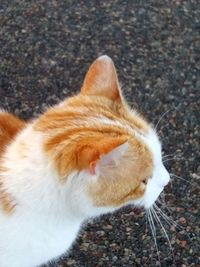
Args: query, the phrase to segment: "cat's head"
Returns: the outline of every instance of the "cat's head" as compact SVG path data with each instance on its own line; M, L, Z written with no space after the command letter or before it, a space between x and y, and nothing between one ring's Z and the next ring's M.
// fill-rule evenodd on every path
M63 183L70 183L72 193L74 189L75 199L83 195L91 204L96 209L106 210L118 208L131 203L148 208L152 206L165 186L169 181L169 175L162 162L161 145L158 136L150 124L140 115L135 110L131 110L122 95L114 65L111 59L106 56L101 56L92 64L87 73L80 93L73 97L69 98L56 107L50 109L40 118L36 124L36 128L45 132L45 136L44 149Z

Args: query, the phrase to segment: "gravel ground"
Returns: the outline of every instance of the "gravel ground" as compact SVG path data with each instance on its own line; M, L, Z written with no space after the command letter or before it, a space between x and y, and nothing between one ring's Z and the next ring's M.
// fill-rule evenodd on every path
M115 267L146 266L200 266L199 197L200 169L199 165L200 153L199 145L200 135L199 115L200 107L200 74L199 56L200 38L199 34L200 24L200 11L198 1L193 0L187 1L178 0L164 1L128 1L117 0L113 1L53 0L0 0L0 105L25 119L35 116L47 106L56 103L61 99L74 93L80 88L83 77L90 63L99 55L107 54L113 58L116 64L123 90L129 102L134 105L155 125L163 113L169 110L158 126L165 153L179 156L166 163L169 171L185 179L172 177L172 182L165 191L165 198L168 208L164 211L174 219L182 227L170 226L163 221L171 243L173 254L159 224L157 227L157 244L159 252L159 258L156 251L152 235L143 213L139 213L130 208L124 209L112 215L105 216L95 221L90 221L81 232L79 237L68 255L52 266L68 267L66 266L86 267L109 266Z

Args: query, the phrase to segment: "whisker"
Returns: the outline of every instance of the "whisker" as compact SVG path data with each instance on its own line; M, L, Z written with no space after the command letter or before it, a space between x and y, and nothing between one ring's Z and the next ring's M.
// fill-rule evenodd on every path
M152 210L151 208L153 214L155 215L155 218L160 225L168 242L172 255L173 259L174 257L174 255L172 246L168 235L165 228L164 227L164 226L161 221L156 212L154 208L152 206Z
M162 193L157 200L158 203L171 214L171 210L169 209L169 205L166 204L164 196L164 193ZM156 203L153 204L156 205Z
M163 155L162 154L162 158L164 158L174 156L174 153L169 154Z
M172 157L181 156L184 154L181 152L179 153L174 154L176 153L174 153L163 155L162 154L162 158Z
M146 227L148 226L148 222L151 230L151 232L153 236L154 244L153 249L151 253L149 258L148 259L145 263L147 263L150 259L150 257L151 259L154 253L155 249L156 248L156 252L158 253L158 249L156 247L155 243L154 235L153 232L149 215L149 211L147 209L145 214L146 216ZM149 230L147 228L145 229Z
M175 158L168 158L166 159L165 159L161 162L165 163L169 161L176 160Z
M185 230L184 229L181 225L176 222L170 217L167 215L154 203L154 207L157 211L163 218L170 226L174 225L181 230Z
M147 212L148 214L148 210L145 214L146 222L146 231L148 231L148 228L147 227L149 222L149 226L150 224L149 219L148 216ZM145 262L146 265L150 260L152 257L154 253L155 247L155 243L154 246L153 250L152 250L150 255L146 261ZM151 226L150 227L151 229ZM151 231L152 233L152 230Z
M169 173L171 177L172 176L176 178L184 181L190 184L193 184L191 182L180 176L176 175L172 173Z
M163 160L163 163L168 161L175 160L177 161L184 160L184 158L178 156L174 156L174 157L163 158L162 162Z
M151 210L152 209L149 209L149 213L152 224L155 235L156 238L156 230L155 226L152 215Z
M174 220L163 212L163 210L160 210L162 209L158 207L156 203L154 203L154 209L156 209L156 211L160 213L161 216L165 216L163 217L166 218L166 222L171 222L170 225L172 225L172 223L177 224Z
M153 237L156 250L159 262L160 267L161 266L159 253L156 237L156 231L155 226L151 213L150 209L148 209L147 212L147 214L149 222Z
M170 226L175 225L182 233L183 234L187 236L190 241L191 239L191 238L184 228L185 227L183 227L178 223L172 219L172 218L168 216L154 203L154 207L161 216L168 224Z
M171 111L175 109L175 107L172 108L163 113L157 123L154 129L155 129L156 132L157 130L157 129L160 123L164 116L170 112Z
M145 230L147 233L147 228L148 222L147 213L145 213L145 223L146 227Z
M172 220L172 218L168 216L168 215L164 213L162 209L159 207L158 206L155 202L154 204L154 208L161 213L163 213L163 216L164 214L167 218ZM170 212L169 208L168 211Z

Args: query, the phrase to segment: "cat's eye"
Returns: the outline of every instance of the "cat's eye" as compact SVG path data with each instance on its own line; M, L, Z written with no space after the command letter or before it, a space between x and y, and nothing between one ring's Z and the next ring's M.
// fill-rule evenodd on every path
M142 182L145 186L147 183L147 179L143 179Z

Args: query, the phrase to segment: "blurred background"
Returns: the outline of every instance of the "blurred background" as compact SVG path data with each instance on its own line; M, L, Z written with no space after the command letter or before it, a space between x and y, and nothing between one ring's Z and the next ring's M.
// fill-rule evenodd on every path
M199 165L200 155L200 126L199 122L200 114L200 33L200 14L199 1L195 0L145 1L118 0L112 1L84 0L28 0L0 0L0 106L12 112L21 118L27 119L37 116L47 106L57 103L64 98L78 92L88 67L95 58L103 54L109 55L115 62L124 94L132 107L136 107L143 114L155 125L164 113L168 111L158 125L158 131L163 144L164 153L171 155L166 162L167 169L176 176L172 175L172 181L165 191L165 197L166 207L162 206L163 211L175 221L168 223L160 218L170 239L167 239L159 224L156 225L157 231L157 253L153 237L144 213L138 212L131 207L89 222L80 233L68 256L63 256L61 260L48 266L104 267L161 266L185 267L190 266L200 266L199 244L200 238L199 232L200 226L199 195L200 169ZM168 240L171 244L171 250Z

